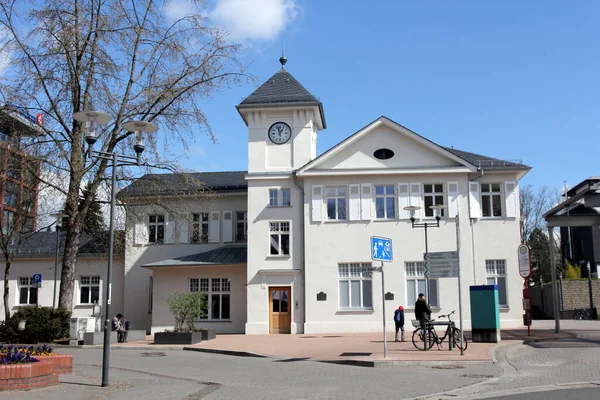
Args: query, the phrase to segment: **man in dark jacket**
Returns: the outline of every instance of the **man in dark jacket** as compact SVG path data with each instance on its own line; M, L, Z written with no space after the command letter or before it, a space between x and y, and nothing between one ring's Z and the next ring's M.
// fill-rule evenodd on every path
M419 320L421 328L421 334L424 335L425 331L426 323L430 320L431 312L430 308L426 301L424 293L420 293L414 307L415 315L416 319Z
M403 343L405 341L404 322L404 308L403 306L399 306L399 308L394 312L395 332L395 342L399 342L398 337L399 329L401 332L401 339Z

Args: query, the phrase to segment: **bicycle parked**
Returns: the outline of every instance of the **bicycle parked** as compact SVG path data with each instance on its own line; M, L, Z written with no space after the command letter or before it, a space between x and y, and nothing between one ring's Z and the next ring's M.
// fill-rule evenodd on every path
M588 310L586 309L575 309L574 312L574 319L577 320L588 320L589 318Z
M467 349L467 339L462 334L463 344L461 349L461 332L459 328L452 328L452 324L448 325L445 331L444 336L440 338L437 333L433 324L426 324L426 335L428 346L426 349L423 342L424 338L421 332L420 324L418 320L412 320L412 324L416 328L413 333L412 340L414 346L419 350L425 351L431 349L435 343L440 350L440 346L447 337L452 341L452 346L460 349L464 351ZM439 315L438 319L443 318L447 318L450 323L452 322L451 316L456 312L453 311L446 315ZM431 320L428 322L433 322L436 320Z

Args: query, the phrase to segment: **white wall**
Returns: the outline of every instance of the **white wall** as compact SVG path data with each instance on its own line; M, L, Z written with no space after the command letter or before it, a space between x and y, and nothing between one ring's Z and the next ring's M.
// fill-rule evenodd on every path
M213 329L217 333L243 333L246 320L246 277L245 264L235 266L224 266L212 267L202 266L190 268L182 268L158 267L153 270L154 281L152 323L151 333L161 332L167 329L174 329L174 320L168 305L169 296L174 293L189 293L189 280L193 278L226 278L231 280L230 295L230 321L213 321L201 320L195 324L196 328L204 328Z
M125 260L125 316L140 322L135 327L150 330L155 313L150 313L150 279L152 271L140 266L147 264L187 255L205 252L226 245L221 241L214 243L200 244L178 243L179 239L175 237L175 243L169 244L135 244L134 238L135 224L139 216L147 222L147 215L152 213L161 214L168 214L164 207L158 205L152 206L137 207L134 214L130 207L127 217L127 228ZM174 232L180 232L179 222L183 216L179 213L205 212L216 211L220 212L220 222L222 222L223 211L247 211L247 193L222 195L210 202L194 199L188 199L178 202L173 201L170 205L170 209L176 209L178 214L171 217L171 221L175 221ZM155 286L158 281L154 280Z
M18 277L31 277L35 274L42 273L42 284L38 291L38 306L52 307L53 303L54 273L55 258L24 258L20 257L15 259L11 265L9 287L9 302L12 315L21 306L17 304L19 298ZM93 311L93 305L79 304L80 297L79 282L79 276L100 276L100 304L104 307L107 267L107 257L88 257L79 255L77 261L75 275L76 279L72 313L74 317L90 316ZM111 314L123 313L123 300L124 266L122 257L115 257L113 262L112 281ZM60 286L60 269L57 274L56 293L56 306L58 302ZM0 306L0 319L4 320L4 307L3 302ZM59 269L61 264L59 259ZM135 322L133 316L131 320Z

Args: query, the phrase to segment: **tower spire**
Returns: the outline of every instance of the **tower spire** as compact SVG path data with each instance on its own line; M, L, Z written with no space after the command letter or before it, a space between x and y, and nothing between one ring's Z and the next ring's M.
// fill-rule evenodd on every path
M285 56L285 41L283 41L282 48L282 55L279 60L282 66L282 70L286 69L284 67L287 62L287 58Z

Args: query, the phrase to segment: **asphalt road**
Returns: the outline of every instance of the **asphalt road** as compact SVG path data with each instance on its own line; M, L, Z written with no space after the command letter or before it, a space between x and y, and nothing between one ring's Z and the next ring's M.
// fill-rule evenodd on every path
M488 399L492 400L561 400L565 399L574 400L596 400L600 398L600 387L593 387L589 388L569 389L528 393L499 397L494 397Z

